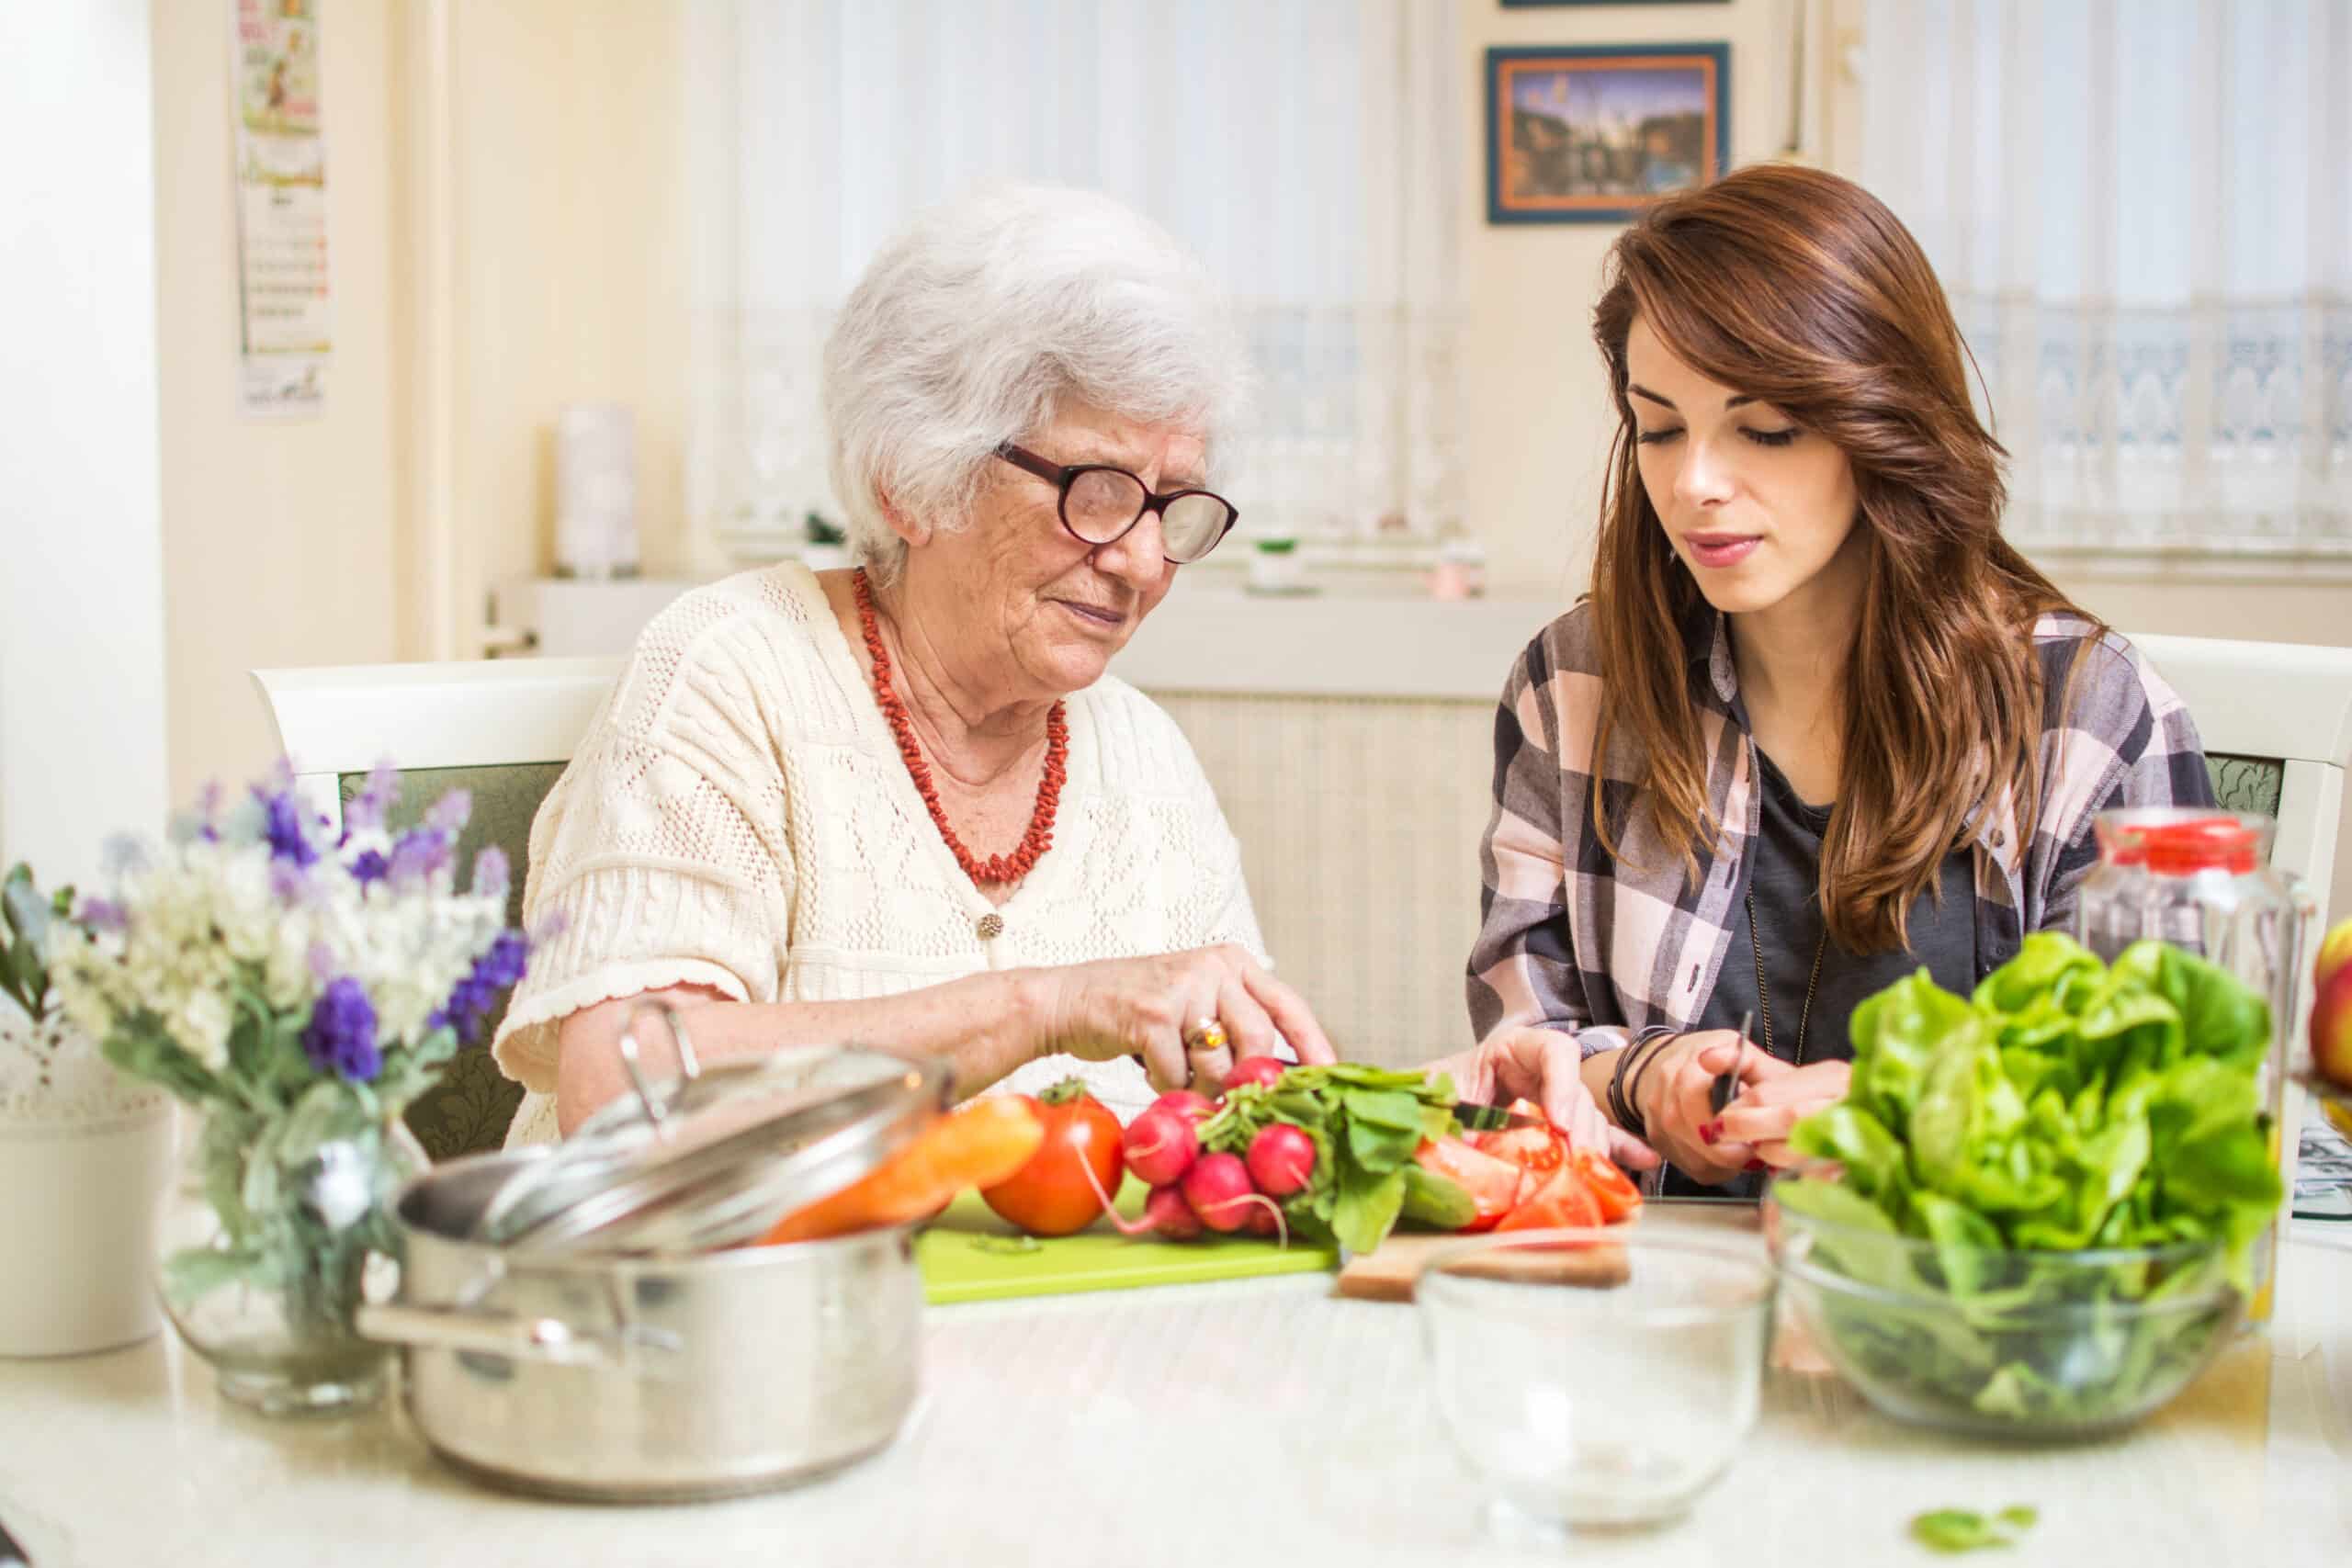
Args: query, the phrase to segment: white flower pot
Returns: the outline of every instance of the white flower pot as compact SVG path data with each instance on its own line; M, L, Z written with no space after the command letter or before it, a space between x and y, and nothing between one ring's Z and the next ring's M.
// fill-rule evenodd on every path
M158 1089L120 1080L84 1040L54 1036L56 1020L41 1026L46 1071L21 1047L35 1036L14 1009L0 1002L0 1357L61 1356L90 1352L133 1343L156 1332L161 1321L152 1281L160 1198L173 1173L174 1103Z

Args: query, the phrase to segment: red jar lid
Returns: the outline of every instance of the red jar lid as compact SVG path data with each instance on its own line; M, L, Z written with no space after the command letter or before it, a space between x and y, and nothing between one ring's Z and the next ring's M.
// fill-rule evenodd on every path
M2237 875L2256 870L2257 837L2254 829L2229 817L2150 826L2136 837L2150 871L2155 874L2182 875L2219 868Z

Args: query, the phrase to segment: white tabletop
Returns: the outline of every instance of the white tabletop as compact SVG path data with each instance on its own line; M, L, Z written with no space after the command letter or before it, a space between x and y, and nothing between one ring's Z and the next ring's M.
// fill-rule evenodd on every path
M220 1401L205 1368L167 1336L120 1352L64 1360L0 1362L0 1519L42 1568L289 1563L636 1564L1116 1564L1512 1563L1562 1559L1494 1544L1480 1526L1482 1495L1436 1428L1414 1309L1332 1299L1329 1279L1313 1276L932 1309L923 1399L899 1443L868 1463L800 1490L707 1506L625 1508L539 1502L481 1490L438 1465L395 1410L325 1422L267 1421ZM2289 1251L2278 1321L2233 1346L2182 1399L2127 1437L2086 1446L2033 1450L1970 1443L1888 1423L1833 1380L1773 1373L1754 1445L1689 1519L1656 1532L1577 1536L1575 1561L1613 1564L1778 1564L1811 1568L1932 1561L1905 1538L1909 1517L1928 1507L2037 1506L2041 1521L2001 1563L2299 1564L2352 1562L2352 1249L2309 1231Z

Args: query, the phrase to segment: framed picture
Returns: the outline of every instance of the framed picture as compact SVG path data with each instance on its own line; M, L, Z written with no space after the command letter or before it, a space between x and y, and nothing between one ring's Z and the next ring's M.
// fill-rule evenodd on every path
M1729 45L1718 42L1597 47L1493 48L1487 51L1487 217L1491 223L1623 222L1657 197L1707 183L1728 167Z

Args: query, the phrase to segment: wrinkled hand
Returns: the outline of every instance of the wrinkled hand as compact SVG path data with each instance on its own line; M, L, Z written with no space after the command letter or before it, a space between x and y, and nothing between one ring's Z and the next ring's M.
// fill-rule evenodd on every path
M1459 1100L1504 1104L1521 1097L1535 1102L1555 1125L1566 1130L1574 1147L1606 1153L1617 1165L1633 1169L1648 1169L1659 1164L1658 1156L1645 1143L1610 1122L1581 1078L1581 1050L1573 1036L1560 1031L1525 1027L1498 1032L1475 1048L1429 1064L1425 1071L1450 1073Z
M1701 1181L1718 1184L1741 1172L1760 1156L1749 1143L1729 1136L1717 1123L1710 1095L1715 1077L1736 1065L1742 1094L1791 1074L1794 1070L1730 1029L1684 1034L1655 1048L1657 1058L1638 1066L1638 1110L1653 1145L1677 1166Z
M1091 1061L1139 1056L1154 1087L1163 1091L1190 1087L1215 1093L1239 1057L1277 1054L1277 1046L1287 1043L1300 1063L1329 1064L1335 1060L1333 1049L1305 999L1235 944L1222 945L1159 955L1092 962L1035 972L1043 991L1035 1048L1036 1055L1067 1053ZM1189 1050L1183 1035L1204 1018L1219 1020L1229 1043L1215 1049Z
M1788 1145L1789 1133L1799 1120L1845 1097L1850 1079L1850 1062L1826 1061L1791 1069L1746 1089L1724 1111L1715 1125L1721 1138L1752 1147L1756 1157L1776 1168L1798 1164L1804 1158Z

